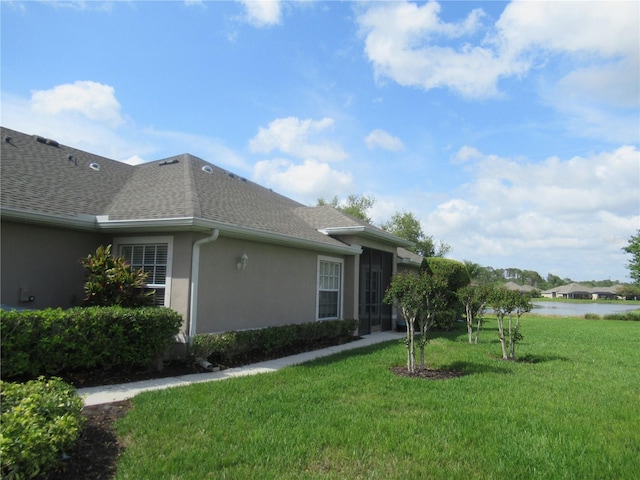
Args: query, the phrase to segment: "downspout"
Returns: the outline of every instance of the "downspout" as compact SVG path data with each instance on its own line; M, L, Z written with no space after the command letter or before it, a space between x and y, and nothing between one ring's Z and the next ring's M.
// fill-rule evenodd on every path
M212 232L210 236L201 239L194 242L192 249L191 285L190 296L189 319L189 323L188 340L190 346L192 342L192 339L196 332L198 293L199 278L200 258L200 248L203 244L214 242L219 237L219 229L215 228Z

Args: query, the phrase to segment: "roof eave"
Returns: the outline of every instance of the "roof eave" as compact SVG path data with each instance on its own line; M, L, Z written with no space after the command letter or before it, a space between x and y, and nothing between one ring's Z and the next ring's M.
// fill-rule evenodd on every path
M98 232L116 232L129 231L144 232L191 231L204 232L219 228L221 234L233 238L239 238L306 249L311 249L327 253L350 255L358 255L362 253L361 247L336 244L334 245L231 224L212 221L195 217L184 217L149 219L112 220L106 215L97 215L81 214L71 217L7 208L0 208L0 215L1 219L17 222Z
M348 227L333 227L321 229L319 230L320 232L330 236L351 235L357 235L382 241L393 244L394 246L411 247L416 245L412 242L401 238L392 234L365 226L350 226Z
M44 226L61 227L82 230L95 231L97 227L96 216L88 214L79 214L75 216L66 216L44 213L27 211L23 210L4 207L0 209L0 217L4 220L15 221L15 222L35 224Z
M319 242L232 224L191 217L184 217L157 219L119 220L110 220L106 217L98 216L98 225L101 230L116 230L131 229L149 231L178 231L182 230L197 231L208 231L214 229L219 229L221 235L234 238L262 241L266 243L283 245L306 249L310 249L337 254L358 255L362 252L362 248L345 245L333 245Z

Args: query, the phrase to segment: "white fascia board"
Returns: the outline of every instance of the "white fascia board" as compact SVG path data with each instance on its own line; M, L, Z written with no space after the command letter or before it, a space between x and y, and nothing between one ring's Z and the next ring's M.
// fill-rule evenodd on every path
M14 221L18 222L48 226L61 227L84 230L95 231L97 226L96 217L88 214L80 214L73 217L69 217L51 214L32 212L9 208L2 208L0 211L0 217L4 220Z
M228 237L262 241L268 243L286 245L306 249L311 249L323 252L338 254L355 255L360 255L363 249L359 246L352 246L345 244L341 245L339 244L333 245L321 242L293 237L235 225L219 223L214 222L215 228L219 228L222 235Z
M380 240L397 246L408 247L414 246L413 242L401 238L392 234L365 226L352 226L350 227L336 227L321 229L320 232L330 236L337 235L359 235Z

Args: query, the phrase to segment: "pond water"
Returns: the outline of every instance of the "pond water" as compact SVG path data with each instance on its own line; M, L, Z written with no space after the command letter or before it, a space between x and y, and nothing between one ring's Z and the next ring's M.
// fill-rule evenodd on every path
M640 309L640 305L600 303L582 303L560 302L555 302L533 301L534 308L531 313L542 315L559 316L578 316L582 317L587 313L592 313L601 315L631 311Z

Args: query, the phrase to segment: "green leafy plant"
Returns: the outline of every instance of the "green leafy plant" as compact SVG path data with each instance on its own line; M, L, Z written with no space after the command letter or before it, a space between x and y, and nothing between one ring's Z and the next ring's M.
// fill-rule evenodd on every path
M1 319L2 334L0 343L1 367L2 378L36 377L40 375L55 375L70 371L125 369L149 366L154 359L166 349L182 324L182 317L168 308L150 307L131 309L120 307L88 307L65 310L54 309L2 312Z
M136 307L151 304L155 293L151 290L145 290L147 275L140 269L133 269L124 258L114 256L111 251L111 245L97 247L95 254L89 255L80 261L85 269L87 279L84 286L85 294L84 304L88 306L106 306L117 305L125 307Z
M62 453L73 446L79 435L83 422L82 409L83 403L81 398L76 395L74 388L57 378L41 378L21 384L0 381L1 414L0 451L2 478L19 480L24 479L32 479L56 468L60 461Z
M347 320L330 320L298 324L268 327L263 329L236 331L211 334L198 334L193 337L190 354L195 357L206 359L213 364L231 366L273 358L286 354L304 351L326 345L334 345L347 342L355 338L353 334L359 324L357 320Z

